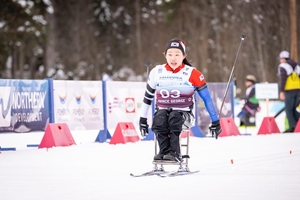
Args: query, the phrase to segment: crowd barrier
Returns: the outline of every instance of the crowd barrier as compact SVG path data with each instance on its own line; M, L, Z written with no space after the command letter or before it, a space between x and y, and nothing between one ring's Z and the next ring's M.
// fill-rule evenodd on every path
M62 80L45 79L43 80L30 80L0 79L0 146L13 146L12 142L21 142L26 143L26 146L37 146L41 141L48 125L58 123L65 123L74 137L75 141L89 136L90 140L101 142L105 142L113 136L119 123L125 123L132 124L138 133L139 113L143 100L146 84L145 82L100 81ZM210 119L202 100L198 95L195 95L195 105L194 109L195 123L191 129L194 136L206 136ZM221 105L224 93L227 83L207 83L215 104L218 109ZM234 109L233 84L230 84L229 91L220 117L233 117ZM155 104L148 113L148 122L151 127Z

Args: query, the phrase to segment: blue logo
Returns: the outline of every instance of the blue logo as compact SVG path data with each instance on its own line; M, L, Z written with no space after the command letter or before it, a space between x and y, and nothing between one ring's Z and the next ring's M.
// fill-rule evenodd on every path
M75 95L76 103L79 104L81 103L81 100L82 94L78 95Z
M90 97L92 104L95 104L96 100L96 95L90 95Z
M67 94L63 94L65 95L58 95L60 100L61 104L65 104L66 100Z

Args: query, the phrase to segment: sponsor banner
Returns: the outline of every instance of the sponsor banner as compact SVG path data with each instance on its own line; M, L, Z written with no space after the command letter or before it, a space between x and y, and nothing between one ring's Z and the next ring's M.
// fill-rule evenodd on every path
M203 100L198 96L200 95L196 95L197 97L198 122L198 126L199 126L203 133L207 134L208 132L208 128L211 123L211 120L209 114L206 109ZM224 97L224 96L227 84L228 83L207 83L212 99L216 107L218 114ZM220 117L233 117L233 112L232 108L233 100L233 85L232 83L229 89L227 94L223 105L222 112L220 113Z
M54 92L53 96L54 104L54 119L55 123L67 123L70 130L90 130L95 129L102 130L104 129L103 108L103 104L102 97L103 99L102 82L100 81L79 81L57 80L53 80L53 88Z
M18 80L0 79L0 132L18 132L18 133L34 131L44 131L49 120L49 105L48 80Z
M111 81L107 81L106 86L107 118L107 128L114 130L119 122L132 122L139 133L139 126L140 110L143 100L145 92L146 86L146 82L133 82ZM148 123L151 128L152 120L152 109L150 108L148 112Z

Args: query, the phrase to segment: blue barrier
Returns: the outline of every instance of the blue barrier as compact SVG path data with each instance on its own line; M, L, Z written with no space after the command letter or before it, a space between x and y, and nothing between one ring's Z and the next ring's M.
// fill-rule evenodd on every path
M104 122L104 130L100 130L100 131L97 136L95 140L95 142L105 142L108 140L106 139L111 139L111 136L108 130L107 125L107 113L106 104L107 106L106 99L106 81L103 81L102 84L103 100L103 114L104 118L103 116Z
M54 102L53 89L54 91L53 86L53 79L49 78L46 78L48 79L44 79L48 81L49 98L48 100L49 102L49 121L50 123L54 123L55 122L54 118L55 120L54 115L55 115L54 110Z
M16 151L16 148L14 147L3 147L5 148L0 148L0 151Z
M39 144L27 144L27 147L39 147Z

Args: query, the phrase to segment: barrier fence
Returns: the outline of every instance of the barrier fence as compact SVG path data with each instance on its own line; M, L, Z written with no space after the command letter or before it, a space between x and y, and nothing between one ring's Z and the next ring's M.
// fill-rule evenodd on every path
M84 81L62 80L44 79L46 80L28 80L0 79L0 136L7 134L16 133L20 134L40 132L42 138L47 125L53 123L66 123L71 132L78 131L83 132L91 130L99 132L95 140L99 142L104 142L113 135L118 123L132 123L138 132L139 113L143 101L146 84L145 82L99 81ZM191 129L196 137L206 135L210 121L209 116L200 97L196 94L194 111L195 119L195 124ZM218 109L221 105L225 89L227 83L207 83L215 104ZM221 117L234 117L234 109L233 84L231 84L222 110ZM154 106L148 113L148 122L151 127L152 121L152 116L154 112Z

